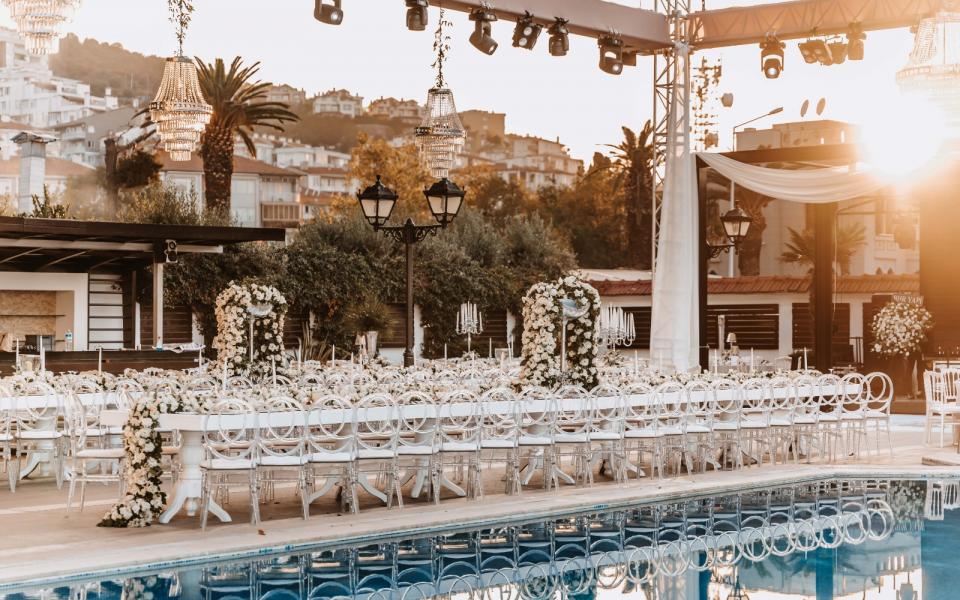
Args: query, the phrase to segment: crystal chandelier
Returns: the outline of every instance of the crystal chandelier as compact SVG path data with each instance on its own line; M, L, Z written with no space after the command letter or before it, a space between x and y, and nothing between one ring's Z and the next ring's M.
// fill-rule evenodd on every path
M457 112L452 92L445 86L443 72L444 63L450 47L449 36L444 35L444 27L450 25L441 7L439 24L434 45L437 56L434 66L437 71L435 86L429 91L426 106L426 114L421 124L415 131L417 147L427 165L432 177L443 180L448 177L450 171L455 165L456 156L463 150L466 138L465 132Z
M177 55L166 60L163 78L155 98L149 105L151 120L155 123L162 148L169 153L171 160L180 162L190 160L192 153L200 141L201 136L212 115L212 108L206 101L200 87L196 65L192 60L181 55Z
M188 161L199 142L206 126L210 121L213 111L211 105L205 100L199 81L197 68L193 60L183 56L183 44L193 5L182 0L169 0L172 20L176 25L179 48L177 55L166 60L162 81L155 97L149 106L151 120L155 123L161 146L173 161L181 162Z
M61 28L71 17L73 12L79 7L80 0L3 0L9 11L18 32L23 39L28 53L35 55L46 55L56 52L58 48L58 41L62 35Z

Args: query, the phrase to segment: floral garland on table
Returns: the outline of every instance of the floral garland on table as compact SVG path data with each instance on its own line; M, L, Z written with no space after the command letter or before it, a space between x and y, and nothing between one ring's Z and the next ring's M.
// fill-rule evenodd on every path
M179 398L166 393L146 393L134 405L123 430L124 444L124 480L126 488L125 496L106 513L98 525L104 527L146 527L161 514L166 503L166 493L161 489L162 465L162 438L157 428L160 415L180 413L201 413L205 407L198 404L194 396Z
M272 365L281 366L283 359L283 338L284 320L288 307L285 297L274 287L260 284L242 284L231 283L217 298L215 308L217 323L217 334L212 343L217 352L217 373L222 373L226 364L230 373L248 372L252 375L265 375L269 373ZM253 342L254 356L253 364L250 364L249 348L250 324L251 314L247 311L250 306L270 306L269 311L265 316L254 318Z
M521 379L523 385L552 388L563 383L571 383L591 389L599 383L598 359L599 347L597 342L596 329L600 306L599 293L590 285L570 275L555 282L542 282L531 287L524 298L522 315L524 322L521 359L522 366ZM563 323L561 300L570 297L579 303L586 302L589 308L583 317L567 320L567 348L559 348ZM567 373L561 373L559 352L566 352Z
M874 338L873 350L880 355L889 357L902 356L906 357L919 352L933 324L933 318L929 311L917 304L906 302L891 302L884 306L874 317L872 323L872 331Z

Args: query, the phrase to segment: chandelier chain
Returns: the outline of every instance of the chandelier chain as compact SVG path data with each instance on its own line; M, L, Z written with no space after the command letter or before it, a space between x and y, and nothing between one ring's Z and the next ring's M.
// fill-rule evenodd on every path
M432 65L436 71L436 82L435 87L439 89L445 87L444 72L444 64L448 57L451 47L451 36L447 30L454 24L446 18L444 9L441 7L439 13L439 19L438 26L435 32L435 37L433 49L436 54L436 59Z
M176 36L179 48L178 55L183 56L183 46L185 39L187 30L191 21L194 6L192 0L168 0L168 6L171 14L170 20L176 28Z

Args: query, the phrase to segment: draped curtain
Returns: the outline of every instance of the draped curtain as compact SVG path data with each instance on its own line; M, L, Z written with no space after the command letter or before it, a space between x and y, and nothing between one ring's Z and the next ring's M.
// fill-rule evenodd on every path
M697 245L698 229L696 157L736 184L768 197L794 202L813 204L843 201L873 194L883 187L883 182L867 171L857 171L844 167L797 170L778 169L746 164L716 153L692 154L684 139L670 134L667 144L665 180L652 304L651 359L661 358L676 370L684 371L697 366L699 351L698 293L699 261Z

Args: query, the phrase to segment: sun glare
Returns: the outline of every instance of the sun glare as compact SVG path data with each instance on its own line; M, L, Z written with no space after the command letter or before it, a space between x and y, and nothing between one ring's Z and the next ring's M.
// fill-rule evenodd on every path
M880 177L902 183L910 176L932 164L946 138L946 121L941 110L932 103L914 94L900 94L890 96L867 109L860 124L860 144L863 151L865 167L873 171Z

